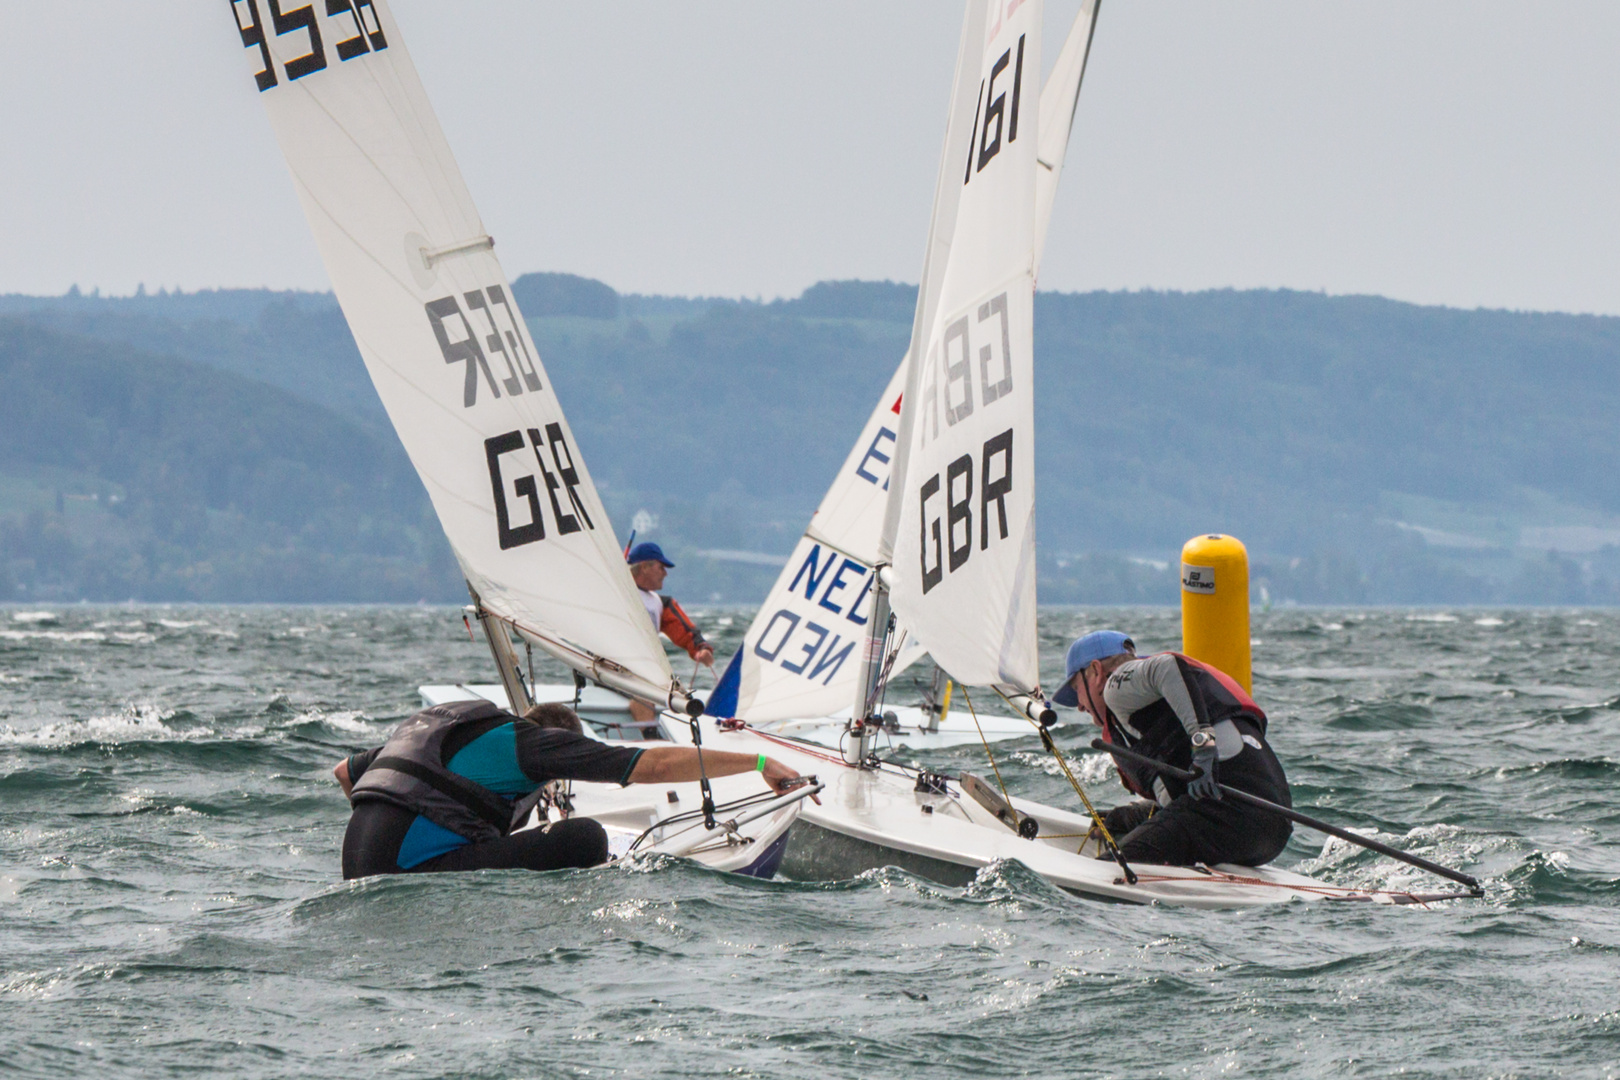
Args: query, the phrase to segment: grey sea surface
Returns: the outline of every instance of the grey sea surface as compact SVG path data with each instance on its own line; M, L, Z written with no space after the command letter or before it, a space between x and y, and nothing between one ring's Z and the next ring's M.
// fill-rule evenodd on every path
M490 681L488 657L451 608L79 606L0 610L0 1075L14 1077L385 1075L401 1077L1384 1077L1620 1076L1620 612L1571 610L1280 610L1255 614L1256 689L1300 807L1483 878L1488 897L1421 909L1317 902L1242 913L1094 904L1057 891L1016 863L993 866L961 890L888 869L833 883L762 882L714 874L679 861L549 874L502 872L341 882L337 857L348 810L328 771L342 753L377 743L416 706L419 682ZM1172 609L1043 610L1043 661L1055 686L1067 640L1079 630L1119 625L1150 650L1178 644L1179 614ZM1425 888L1433 879L1301 829L1280 862L1339 884ZM999 768L1015 791L1069 807L1076 797L1034 739L997 746ZM1099 803L1126 797L1082 728L1072 723L1058 734ZM750 613L709 609L696 617L728 653ZM940 770L986 769L982 747L926 755Z

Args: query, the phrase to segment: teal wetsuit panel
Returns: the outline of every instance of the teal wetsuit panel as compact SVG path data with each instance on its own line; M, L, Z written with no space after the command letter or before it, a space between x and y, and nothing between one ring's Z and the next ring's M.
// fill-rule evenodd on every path
M410 826L400 846L396 861L400 869L409 869L421 863L468 844L467 839L434 823L424 816L417 816Z
M535 782L524 775L517 762L515 726L509 723L494 728L474 740L458 752L448 763L449 770L503 795L520 796L533 790ZM420 816L411 825L401 845L397 861L401 869L409 869L423 862L468 844L467 839Z
M510 722L494 726L459 749L446 764L450 771L499 794L515 798L527 795L548 778L560 775L593 782L627 784L643 749L608 746L572 733L526 727L521 752L529 761L529 772L522 768L517 726ZM420 816L409 826L396 860L401 869L407 869L471 843L467 839Z
M494 728L475 739L455 754L447 764L451 771L502 795L523 796L534 790L536 783L522 771L518 760L515 724L507 723Z

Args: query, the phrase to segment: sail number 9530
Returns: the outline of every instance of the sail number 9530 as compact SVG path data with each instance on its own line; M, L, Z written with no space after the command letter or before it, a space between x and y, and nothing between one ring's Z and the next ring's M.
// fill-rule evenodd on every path
M524 338L518 314L501 285L490 286L466 292L459 298L452 294L426 303L425 310L446 364L466 363L463 381L463 407L469 408L476 404L480 373L493 398L501 398L501 386L509 396L543 389L535 361ZM494 354L504 361L506 372L498 380L489 363L489 354ZM474 328L474 318L485 324L490 332L480 337L481 331Z

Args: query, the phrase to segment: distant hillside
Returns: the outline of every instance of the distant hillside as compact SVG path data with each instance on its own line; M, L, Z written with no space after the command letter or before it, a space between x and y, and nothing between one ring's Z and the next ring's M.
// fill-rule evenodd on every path
M1038 466L1042 599L1051 602L1176 602L1175 558L1182 539L1201 531L1231 531L1250 544L1258 587L1277 602L1620 602L1620 477L1613 420L1620 405L1620 319L1426 308L1379 299L1276 291L1198 293L1043 294L1037 298ZM619 294L602 283L562 274L520 276L513 285L621 536L639 519L681 562L671 585L690 598L757 600L773 575L768 558L788 551L907 344L916 288L896 283L822 282L795 299L766 303ZM407 471L370 512L402 525L367 532L324 517L334 498L274 500L282 468L301 483L354 484L344 455L405 466L331 297L241 291L113 299L0 297L12 334L68 331L103 364L159 371L158 353L231 374L236 416L287 407L293 395L322 407L302 419L352 443L318 460L249 467L276 442L248 443L235 459L267 492L223 501L175 437L154 435L140 446L148 467L181 477L214 518L235 513L296 536L306 552L418 563L421 595L452 596L458 587L418 485ZM23 519L7 483L45 499L44 464L0 441L0 522L15 533ZM40 423L80 402L28 392ZM200 560L229 533L216 526L186 557ZM74 531L75 502L66 496L64 526L86 552L91 542ZM254 549L231 540L234 565L248 566ZM39 529L48 529L55 509L30 505ZM188 380L164 375L151 392L160 396ZM407 533L420 556L384 543ZM150 577L153 598L180 580ZM0 360L0 392L10 398L11 377ZM346 578L347 595L372 587Z
M14 599L367 600L454 599L456 582L447 546L426 509L425 496L398 443L277 388L188 361L165 358L0 317L0 594Z

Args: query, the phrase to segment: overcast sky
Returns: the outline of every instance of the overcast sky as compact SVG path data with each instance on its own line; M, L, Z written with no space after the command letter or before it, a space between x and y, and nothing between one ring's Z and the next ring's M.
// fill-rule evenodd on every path
M1453 305L1620 313L1620 8L1611 0L1527 4L1520 0L1232 0L1105 0L1040 285L1061 290L1283 286ZM712 2L656 0L393 0L393 8L509 275L553 269L595 276L624 291L743 296L792 295L823 278L917 278L961 14L959 0ZM231 286L328 287L257 94L225 0L0 0L7 59L0 71L7 159L0 171L0 292ZM1046 52L1051 61L1078 0L1048 0Z

